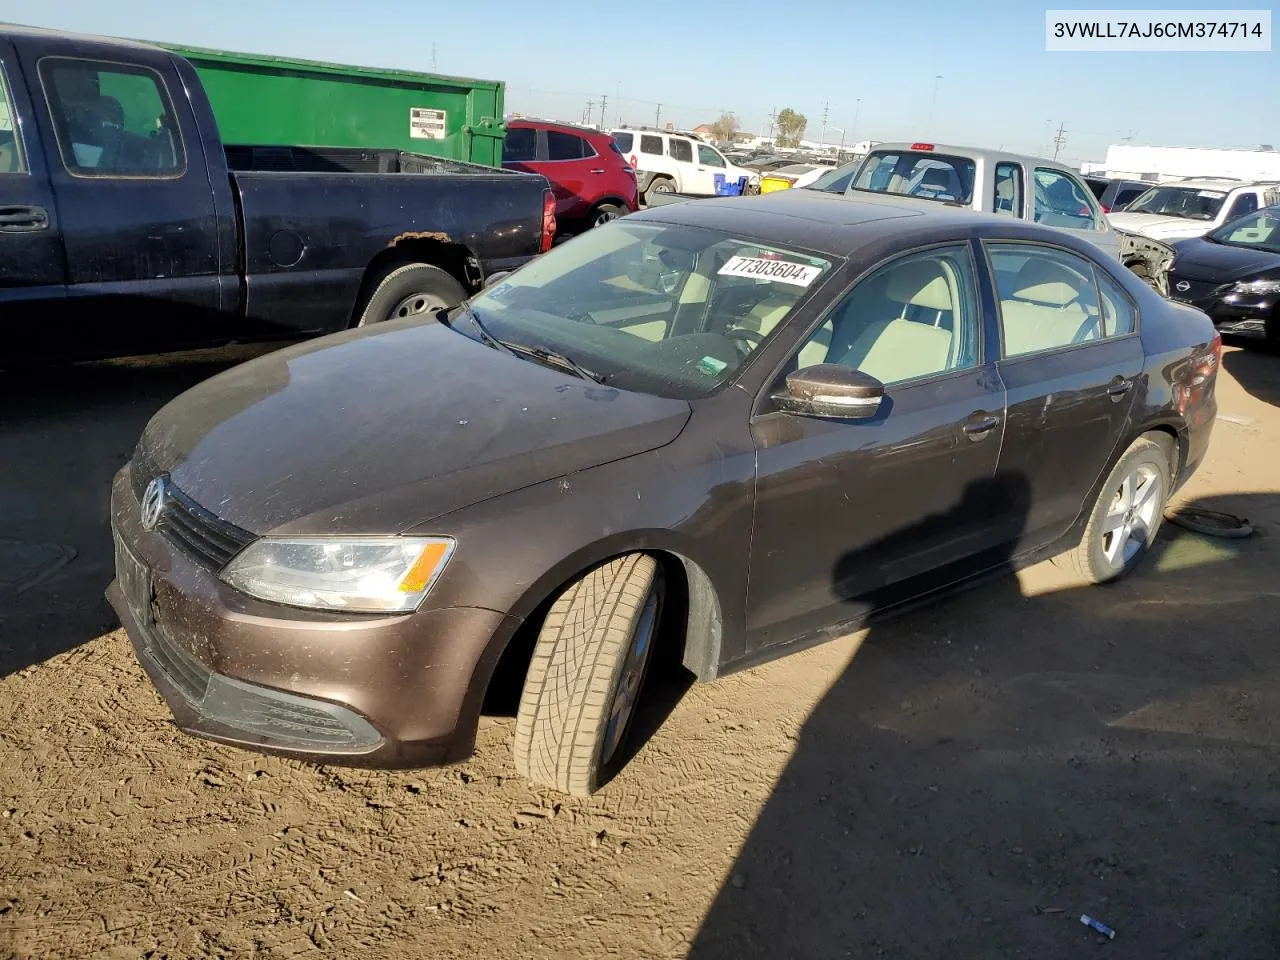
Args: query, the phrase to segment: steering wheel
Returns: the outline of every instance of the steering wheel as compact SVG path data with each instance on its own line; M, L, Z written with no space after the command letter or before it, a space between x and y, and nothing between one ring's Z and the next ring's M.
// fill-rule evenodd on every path
M735 347L746 357L761 344L763 337L760 333L742 328L729 328L723 331L723 335L727 338L735 341Z
M1077 330L1071 340L1071 344L1075 345L1083 343L1088 339L1088 335L1095 329L1099 327L1102 321L1101 314L1087 317Z

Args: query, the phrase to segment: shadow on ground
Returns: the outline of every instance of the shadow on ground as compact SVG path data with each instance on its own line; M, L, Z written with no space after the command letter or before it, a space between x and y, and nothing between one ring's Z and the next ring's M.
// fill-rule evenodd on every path
M792 756L693 943L690 958L1077 958L1097 949L1098 936L1078 922L1084 912L1118 929L1113 947L1132 957L1275 957L1280 940L1280 644L1276 644L1280 556L1265 524L1248 540L1212 540L1167 525L1142 570L1110 588L1080 586L1048 566L1026 572L1032 596L1011 576L873 628L807 721ZM1280 494L1193 500L1195 506L1276 518Z
M1272 344L1253 341L1241 341L1241 348L1224 351L1222 361L1223 368L1251 395L1257 399L1275 406L1280 406L1280 348Z
M108 514L109 489L112 476L129 458L140 434L151 415L172 397L220 371L278 346L267 344L132 361L62 367L37 372L0 374L0 623L0 677L66 651L119 625L102 594L112 577L114 565Z

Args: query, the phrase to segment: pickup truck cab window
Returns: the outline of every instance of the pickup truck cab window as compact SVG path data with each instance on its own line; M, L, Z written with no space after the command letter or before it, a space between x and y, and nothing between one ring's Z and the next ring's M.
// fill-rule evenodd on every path
M1023 181L1021 165L1011 162L1000 162L995 165L994 185L994 213L1005 214L1021 219L1023 215Z
M176 178L185 171L185 153L171 101L162 78L152 70L142 66L47 56L39 62L39 71L64 166L71 175L85 177Z
M1034 218L1036 222L1049 226L1083 230L1095 230L1101 228L1091 192L1062 171L1042 167L1035 170L1035 195Z
M27 174L27 168L13 102L2 67L0 67L0 174Z

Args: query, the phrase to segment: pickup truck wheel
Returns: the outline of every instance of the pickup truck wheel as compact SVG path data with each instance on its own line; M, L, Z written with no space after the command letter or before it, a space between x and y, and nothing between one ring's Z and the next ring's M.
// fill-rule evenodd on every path
M653 196L657 194L670 194L675 192L675 186L672 180L665 178L655 178L651 183L645 192L644 196L646 205L650 203Z
M398 318L432 314L440 309L456 306L466 298L466 292L456 279L440 268L420 263L398 265L385 274L374 289L358 319L357 327Z
M610 203L602 203L593 210L591 216L591 226L599 226L623 216L627 213L626 209L618 204Z
M609 780L622 764L625 742L648 669L661 618L665 591L661 568L652 555L628 554L595 568L573 583L555 600L541 628L523 688L517 716L513 751L517 770L531 780L573 795L588 796Z

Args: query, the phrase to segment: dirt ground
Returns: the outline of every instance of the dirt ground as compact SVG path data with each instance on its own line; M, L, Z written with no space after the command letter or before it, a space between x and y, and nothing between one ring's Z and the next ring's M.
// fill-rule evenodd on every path
M1221 414L1208 462L1181 497L1247 516L1258 530L1249 540L1208 539L1167 527L1154 558L1134 579L1108 589L1081 587L1048 563L808 652L702 687L659 686L644 722L668 717L617 780L593 799L567 799L526 785L511 768L511 718L485 719L474 760L448 769L387 773L312 767L206 743L175 732L101 596L111 574L106 488L150 414L173 394L233 360L87 367L0 384L0 957L162 958L335 956L520 958L537 957L1087 957L1095 951L1150 958L1280 957L1280 356L1229 349L1219 387ZM1110 944L1078 922L1086 912L1119 931Z

